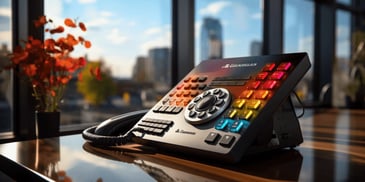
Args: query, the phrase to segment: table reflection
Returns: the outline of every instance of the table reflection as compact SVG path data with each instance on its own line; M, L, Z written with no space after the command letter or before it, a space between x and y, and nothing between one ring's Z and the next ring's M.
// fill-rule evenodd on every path
M324 112L312 113L300 119L304 142L294 149L282 149L250 156L245 156L242 161L236 164L229 164L219 163L211 159L205 159L153 149L137 144L107 148L99 148L85 142L79 134L46 139L32 140L0 144L0 169L16 180L41 181L45 180L66 181L272 181L365 181L365 121L365 111L348 111L328 110Z
M144 153L144 152L138 149L138 144L134 150L128 147L128 149L115 147L106 149L95 147L86 142L83 146L84 150L97 156L101 156L105 158L134 164L138 166L157 181L191 181L193 178L193 181L229 181L242 179L261 180L269 179L282 180L297 181L300 173L303 156L296 150L292 149L284 149L264 154L250 156L244 159L240 162L236 164L230 164L216 163L212 161L205 161L187 156L172 155L171 153L161 154ZM218 170L222 173L217 173Z

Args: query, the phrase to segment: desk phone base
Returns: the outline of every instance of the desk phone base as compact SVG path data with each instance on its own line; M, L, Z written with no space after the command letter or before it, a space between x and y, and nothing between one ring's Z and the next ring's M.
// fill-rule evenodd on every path
M294 147L300 144L303 140L299 124L289 96L295 86L305 74L310 67L310 62L306 53L289 54L238 58L211 60L204 61L195 68L187 75L145 115L139 120L132 129L144 130L134 140L141 144L151 145L188 154L197 155L216 160L227 162L237 162L245 155L285 147Z

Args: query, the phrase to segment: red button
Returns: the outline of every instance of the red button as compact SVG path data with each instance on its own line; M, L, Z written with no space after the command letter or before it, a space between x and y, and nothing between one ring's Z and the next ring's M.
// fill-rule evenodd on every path
M281 63L278 67L277 70L284 71L285 71L289 70L292 64L289 62L283 62L285 63Z
M268 73L269 72L263 72L259 73L256 77L257 80L263 80L267 77Z
M275 71L271 76L270 74L270 79L279 80L280 80L284 77L285 73L286 72L280 71Z
M274 89L276 87L277 83L278 82L273 80L269 80L265 82L264 82L262 86L263 89Z
M275 63L268 63L270 64L266 64L263 69L263 71L272 71L275 67Z
M261 82L259 81L249 81L246 85L247 88L250 89L256 89L260 86Z

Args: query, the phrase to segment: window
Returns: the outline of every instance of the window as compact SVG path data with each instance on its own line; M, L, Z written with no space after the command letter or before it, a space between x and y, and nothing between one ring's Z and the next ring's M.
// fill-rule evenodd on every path
M334 96L332 100L334 106L339 107L346 106L346 91L347 83L349 83L349 74L350 70L349 65L351 57L351 16L350 12L347 12L339 9L336 13L336 61L333 68L333 74L332 78L333 82L333 94Z
M100 122L107 118L130 111L151 107L170 89L171 81L170 61L171 45L171 1L167 0L144 1L146 0L122 1L105 0L101 1L91 1L45 0L45 15L51 18L55 21L62 21L65 17L76 18L86 24L88 30L84 36L92 41L92 48L84 52L78 53L86 55L89 62L102 62L102 67L112 80L108 85L103 85L100 89L107 88L104 92L109 92L100 103L94 104L84 98L86 93L82 94L78 91L78 83L77 79L69 85L62 104L61 125Z
M12 87L11 71L2 71L0 74L0 133L12 131L11 109L12 97L11 93L12 90L11 85ZM12 46L12 30L11 26L12 22L11 23L12 18L11 11L11 0L4 0L0 2L0 59L0 66L2 67L7 61L7 55L11 52Z
M262 51L263 11L263 1L236 1L230 0L226 1L198 0L195 3L195 64L199 64L203 60L221 58L251 56L261 55Z
M341 3L347 5L351 5L351 0L337 0L338 3Z
M289 1L285 1L284 8L284 53L299 52L307 52L313 66L314 56L314 3L310 1L296 0L291 0ZM297 86L296 91L298 95L303 101L307 101L312 99L312 93L311 84L313 77L312 67L305 76ZM303 11L304 8L307 11Z

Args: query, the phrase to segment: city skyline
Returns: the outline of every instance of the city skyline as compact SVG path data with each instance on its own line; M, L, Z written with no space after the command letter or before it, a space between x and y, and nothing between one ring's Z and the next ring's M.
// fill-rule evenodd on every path
M201 28L200 37L201 42L200 43L200 61L212 59L219 59L223 57L223 40L222 33L223 29L221 25L220 19L216 18L208 17L208 16L203 19L204 20Z
M162 0L154 2L134 1L123 2L92 0L45 0L45 14L53 19L56 24L65 17L77 18L87 24L89 31L84 35L92 41L93 46L87 53L90 57L90 59L105 60L107 64L112 70L114 77L131 78L134 65L138 56L147 56L148 50L152 48L171 47L171 11L165 11L171 8L171 1L167 0ZM196 1L195 26L195 64L200 60L200 31L203 20L207 16L221 19L223 30L223 46L224 48L223 57L235 57L250 56L251 43L254 41L258 42L262 42L262 11L263 5L262 1L239 2L228 0L220 0L214 1L201 0ZM285 52L294 52L299 50L308 52L312 61L314 38L312 28L313 24L312 15L314 13L312 3L306 2L291 1L286 3L285 10L285 14L290 14L293 16L285 16L285 22L284 27L285 31L284 48ZM11 41L10 21L11 13L9 1L0 1L0 21L2 24L0 28L0 44L5 43L11 47ZM339 42L336 48L339 56L348 58L350 54L348 36L342 36L349 35L348 30L342 26L341 16L337 28ZM297 6L309 8L310 16L303 16L302 13L296 13ZM142 3L149 8L147 10L141 6ZM292 26L300 20L299 26Z
M118 77L131 78L133 67L138 56L146 56L149 49L154 48L171 47L171 10L171 0L147 1L132 1L124 2L120 1L96 0L45 0L45 14L54 20L57 25L64 17L76 18L86 24L88 31L84 36L92 41L93 45L91 49L86 52L91 60L106 60L107 66L111 68L114 76ZM195 37L196 43L199 43L200 29L202 22L201 18L207 16L217 17L224 20L222 23L225 28L224 42L225 56L229 57L234 56L245 56L249 55L249 42L253 39L261 40L261 33L254 34L248 33L238 42L233 39L241 34L238 30L244 30L252 32L249 28L256 29L257 23L261 22L261 16L260 1L256 2L237 2L229 0L221 1L197 1L195 24ZM0 34L1 42L10 45L11 38L6 43L3 38L11 37L10 27L6 30L1 30ZM11 13L10 8L2 4L0 11L0 16L10 19ZM247 19L247 21L239 23L233 23L242 19ZM196 56L199 56L198 50L200 46L196 46ZM233 7L234 13L229 13ZM85 52L79 52L79 54L85 54ZM256 23L251 22L252 19Z

